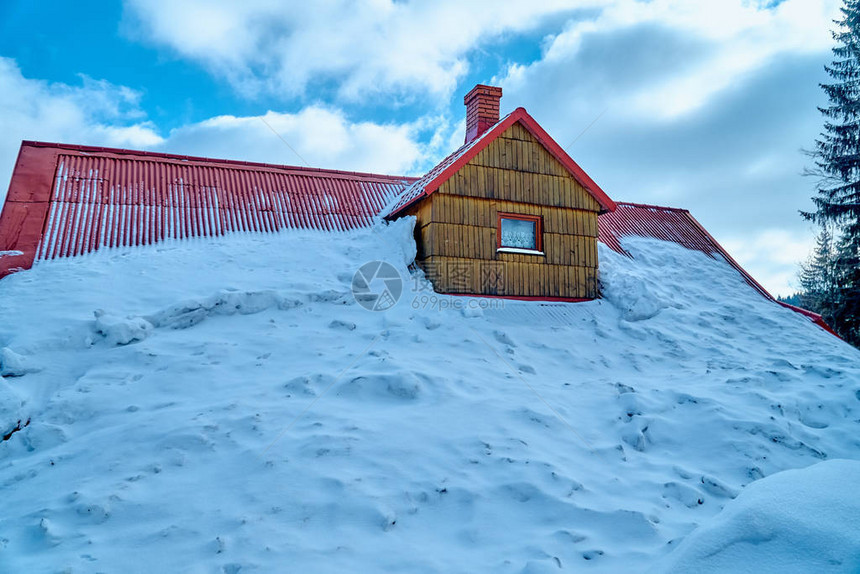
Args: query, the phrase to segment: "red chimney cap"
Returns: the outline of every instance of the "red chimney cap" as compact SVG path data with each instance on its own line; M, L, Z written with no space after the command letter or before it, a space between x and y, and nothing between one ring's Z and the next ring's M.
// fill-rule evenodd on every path
M478 96L488 96L488 97L501 99L502 95L502 88L500 87L478 84L468 92L464 98L464 104L468 105L469 101Z

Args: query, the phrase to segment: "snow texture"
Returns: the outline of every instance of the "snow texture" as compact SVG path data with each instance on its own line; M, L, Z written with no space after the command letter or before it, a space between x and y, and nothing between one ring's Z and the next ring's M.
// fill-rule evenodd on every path
M26 414L24 410L24 401L14 388L0 376L0 439L10 435L15 428L24 423L26 419Z
M665 574L693 572L699 573L774 574L838 571L847 572L860 572L860 497L856 492L860 479L860 462L853 460L830 460L799 470L782 471L751 484L719 514L685 540L657 571Z
M820 572L856 572L849 549L811 555L825 541L821 526L855 548L857 493L832 477L857 472L830 462L804 472L775 474L832 459L860 459L860 353L794 313L760 297L728 265L674 244L642 239L625 244L634 259L600 248L603 301L560 305L441 296L422 289L422 275L407 268L415 254L410 217L389 224L342 234L291 230L278 235L240 235L107 251L45 263L0 280L0 347L29 364L0 385L0 429L31 421L0 444L0 572L273 572L557 572L682 571L691 563L708 569L737 559L766 561L786 547L785 565ZM371 312L356 303L349 289L356 269L374 259L390 262L406 280L400 302L385 312ZM827 526L819 513L774 508L769 496L805 496L818 481L846 503ZM758 526L745 521L748 511L770 508ZM810 533L809 545L798 544L795 533Z
M39 369L33 366L30 359L15 352L8 348L0 348L0 376L7 377L11 377L22 376L28 373L37 372Z

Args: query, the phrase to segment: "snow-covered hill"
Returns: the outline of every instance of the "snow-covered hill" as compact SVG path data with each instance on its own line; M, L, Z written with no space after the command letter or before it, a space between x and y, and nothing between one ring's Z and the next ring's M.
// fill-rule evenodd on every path
M406 269L414 253L409 221L340 235L293 231L274 236L238 236L108 252L49 262L0 281L0 435L0 491L0 572L437 572L682 571L702 562L721 527L737 534L744 564L755 558L756 537L726 526L743 511L722 511L746 486L764 477L836 458L860 459L860 353L795 314L760 297L728 266L673 244L641 239L626 244L635 259L600 250L604 300L560 305L436 296ZM392 263L406 280L400 302L385 312L371 312L357 304L349 288L356 268L374 259ZM857 549L821 549L809 542L833 571L850 572L860 567ZM828 466L827 478L859 479L857 463Z

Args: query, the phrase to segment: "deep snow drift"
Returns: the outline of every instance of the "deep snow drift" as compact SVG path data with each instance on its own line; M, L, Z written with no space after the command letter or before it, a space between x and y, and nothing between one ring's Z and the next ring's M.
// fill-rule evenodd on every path
M797 572L860 571L860 497L856 493L860 478L860 462L853 460L830 460L799 470L783 471L750 484L721 514L696 531L666 559L665 572L677 572L753 574Z
M0 571L342 572L347 571L478 572L637 571L691 567L719 543L720 532L740 536L736 517L761 498L731 500L749 484L775 473L835 458L860 459L860 354L796 314L759 297L731 268L696 252L653 240L631 240L632 260L603 248L600 253L605 300L558 305L434 296L406 269L414 253L408 219L392 225L340 235L292 231L274 236L236 236L101 253L44 263L0 281L0 365L0 437L21 426L0 444ZM403 297L392 309L374 313L355 303L349 286L360 264L387 260L405 277ZM824 567L840 573L856 570L845 555ZM829 477L857 469L827 467Z

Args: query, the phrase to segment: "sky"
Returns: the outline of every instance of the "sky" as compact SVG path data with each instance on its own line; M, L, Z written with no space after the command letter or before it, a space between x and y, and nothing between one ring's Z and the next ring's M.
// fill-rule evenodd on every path
M142 149L212 157L404 175L421 175L464 142L464 95L478 82L503 87L502 114L523 106L614 200L687 208L731 254L774 294L788 295L796 289L797 264L807 256L814 242L815 228L798 215L812 208L815 181L801 175L810 162L802 150L811 148L824 123L817 107L827 104L819 85L828 79L823 67L833 59L831 30L841 2L833 0L652 0L438 1L430 3L380 0L295 3L272 0L210 0L40 1L6 0L0 4L0 198L4 197L21 139Z

